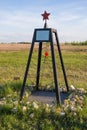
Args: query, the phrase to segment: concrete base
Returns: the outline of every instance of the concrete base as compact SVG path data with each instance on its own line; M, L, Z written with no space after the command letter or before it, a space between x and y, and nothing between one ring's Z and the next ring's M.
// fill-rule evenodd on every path
M55 92L47 91L36 91L32 92L32 93L29 98L30 101L37 101L38 102L47 104L52 105L56 103L56 93ZM67 92L61 92L60 94L61 98L61 102L63 102L68 96Z

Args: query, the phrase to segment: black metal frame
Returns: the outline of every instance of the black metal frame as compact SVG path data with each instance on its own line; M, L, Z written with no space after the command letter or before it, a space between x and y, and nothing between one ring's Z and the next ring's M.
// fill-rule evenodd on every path
M55 84L56 96L57 103L61 104L61 100L59 87L58 84L58 80L57 75L58 77L56 70L57 69L56 66L55 55L54 50L53 37L53 33L55 34L55 38L57 43L57 46L59 54L61 64L63 72L65 83L67 90L68 92L69 90L68 83L66 74L64 65L61 51L59 42L57 32L57 30L49 28L46 29L35 29L32 42L30 51L27 64L25 73L23 82L21 91L20 95L20 99L21 101L23 96L24 90L24 88L25 86L28 73L30 64L33 51L35 41L36 42L40 42L39 43L38 56L37 72L36 81L36 88L38 91L39 87L40 71L41 63L42 47L42 43L45 42L50 42L51 51L52 59L53 68L54 80ZM37 30L43 30L41 31L45 30L49 30L49 40L42 40L44 41L39 40L37 41L36 36L36 34Z

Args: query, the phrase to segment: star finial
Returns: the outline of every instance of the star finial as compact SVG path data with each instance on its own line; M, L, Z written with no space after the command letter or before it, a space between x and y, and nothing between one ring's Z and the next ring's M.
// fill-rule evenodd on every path
M40 14L43 16L43 20L47 20L48 19L49 21L48 15L49 17L50 13L47 13L45 10L43 14Z

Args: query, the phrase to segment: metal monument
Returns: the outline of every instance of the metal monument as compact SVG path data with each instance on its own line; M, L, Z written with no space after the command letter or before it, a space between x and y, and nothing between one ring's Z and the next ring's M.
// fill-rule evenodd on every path
M54 49L53 36L54 35L55 37L58 51L61 64L64 78L65 83L67 91L69 91L69 89L67 79L64 65L61 51L59 42L58 37L57 31L56 29L48 28L47 23L47 21L49 18L50 13L47 13L46 11L42 14L41 15L43 16L43 20L45 20L44 27L45 28L38 28L34 30L34 32L31 46L29 55L27 64L25 73L23 82L20 95L20 100L22 100L23 95L26 82L26 81L28 74L29 69L32 56L34 46L35 42L38 42L39 44L37 62L38 62L37 64L37 68L36 83L36 89L38 92L39 88L40 72L41 67L41 63L42 49L43 42L49 42L51 49L52 62L53 72L54 80L55 88L56 96L56 100L58 104L61 104L61 102L60 89L58 83L57 72L55 57ZM45 56L48 56L48 54L46 51Z

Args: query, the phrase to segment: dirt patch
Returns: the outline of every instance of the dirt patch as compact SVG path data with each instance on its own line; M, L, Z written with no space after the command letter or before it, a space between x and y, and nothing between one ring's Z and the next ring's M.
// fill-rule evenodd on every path
M80 45L74 45L76 46L72 45L61 45L61 50L69 51L76 52L82 51L87 52L87 46L85 44L84 46Z
M29 50L30 46L30 44L0 44L0 51L16 51L25 50Z
M0 44L0 51L18 51L25 50L29 50L31 46L31 44ZM81 51L87 51L87 46L79 46L65 45L61 45L61 50L74 51L78 51L76 52ZM38 48L38 44L35 44L34 48L37 49ZM46 45L43 45L43 49L44 47ZM56 45L55 46L56 48Z

